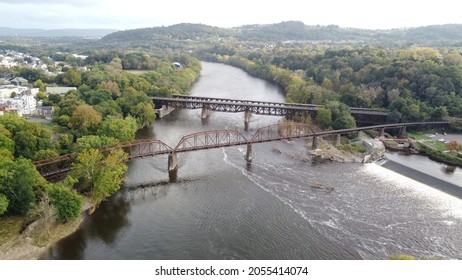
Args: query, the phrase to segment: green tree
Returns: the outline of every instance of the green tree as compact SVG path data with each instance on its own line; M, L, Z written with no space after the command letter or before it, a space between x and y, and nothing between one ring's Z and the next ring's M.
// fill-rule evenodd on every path
M88 135L87 135L77 139L75 147L75 151L79 153L92 149L98 149L104 146L116 144L118 142L117 139L104 136Z
M1 216L6 212L8 208L9 202L6 196L0 193L0 216Z
M77 159L74 165L74 169L73 173L76 178L83 178L85 187L90 189L90 195L91 199L97 206L103 199L119 189L123 179L123 175L128 168L126 164L127 156L121 149L112 150L105 159L99 150L91 149L78 154Z
M62 182L49 185L46 190L50 198L50 201L56 210L56 217L57 221L64 222L78 218L82 209L83 199L81 196L71 189L76 180L69 176Z
M104 161L101 169L98 175L95 179L91 196L93 202L99 204L102 200L118 190L123 182L123 176L128 169L128 167L126 164L127 158L127 154L119 149L115 149L117 150L112 150L108 156Z
M431 119L434 120L441 120L448 116L448 111L446 107L444 106L439 106L435 108L431 114Z
M140 127L144 127L153 124L156 118L156 116L154 110L153 105L148 103L140 103L136 105L132 108L131 112L133 115L137 120Z
M19 132L14 136L15 148L15 155L18 157L33 158L37 150L37 137L29 130L24 130Z
M81 73L74 68L70 68L68 71L60 75L59 77L64 85L69 86L79 87L82 83L82 77Z
M15 215L23 215L27 213L31 205L35 200L35 194L34 189L37 189L39 185L43 184L43 179L38 172L30 160L21 158L1 168L5 169L7 174L6 178L2 178L3 180L0 191L9 201L8 209L8 213Z
M316 115L316 122L323 128L329 128L332 124L332 113L330 109L326 108L319 108Z
M15 149L15 145L14 141L5 135L0 133L0 149L6 149L14 153Z
M32 158L34 160L39 160L46 159L59 156L59 155L55 150L51 149L46 149L42 150L38 150Z
M356 123L354 117L351 116L351 114L342 114L342 115L333 121L332 127L335 129L343 129L354 128L356 127Z
M136 119L130 116L129 116L124 119L113 117L111 116L102 122L98 134L101 135L117 139L122 142L130 141L134 139L138 127Z

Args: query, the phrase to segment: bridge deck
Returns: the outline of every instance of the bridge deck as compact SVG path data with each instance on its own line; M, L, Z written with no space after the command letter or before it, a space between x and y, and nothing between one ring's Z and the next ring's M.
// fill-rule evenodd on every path
M256 101L248 101L225 99L208 100L207 98L200 98L196 97L190 98L173 98L151 97L152 101L176 108L197 109L201 109L205 107L211 111L230 112L235 113L249 111L255 114L283 116L299 112L303 112L307 113L314 112L323 107L324 106L310 104L307 106L303 106L303 104L279 103ZM351 115L367 115L384 117L388 116L388 112L378 111L373 109L357 108L351 108Z
M315 104L292 103L278 102L259 101L253 100L240 100L225 98L210 97L198 96L194 96L174 94L172 98L188 100L197 101L220 102L241 103L261 105L280 106L287 106L293 108L293 107L304 108L315 108L324 107L323 105ZM350 109L358 111L369 111L387 113L385 110L367 108L357 107L350 107Z

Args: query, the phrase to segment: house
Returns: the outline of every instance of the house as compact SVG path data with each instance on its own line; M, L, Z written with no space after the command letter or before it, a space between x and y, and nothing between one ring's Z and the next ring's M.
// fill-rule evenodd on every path
M8 81L12 78L12 74L8 72L4 72L0 73L0 85L3 85L10 84L10 81Z
M1 116L7 113L15 113L19 115L20 116L22 116L21 111L17 109L13 109L9 107L10 106L4 104L0 104L0 116Z
M18 111L18 115L22 116L23 115L29 115L33 113L36 109L36 105L37 103L34 97L30 95L27 95L23 94L23 95L13 98L8 98L0 99L0 105L4 105L7 106L9 111Z
M0 116L4 115L7 111L8 109L8 105L6 105L0 104Z
M49 94L58 94L63 96L64 95L68 92L72 90L77 90L77 88L75 87L46 87L46 93Z
M28 84L28 80L21 77L16 77L10 80L11 85L12 84L18 86L27 86Z
M43 117L47 119L51 119L53 118L53 114L54 110L53 106L38 106L37 105L36 110L34 113L35 116Z

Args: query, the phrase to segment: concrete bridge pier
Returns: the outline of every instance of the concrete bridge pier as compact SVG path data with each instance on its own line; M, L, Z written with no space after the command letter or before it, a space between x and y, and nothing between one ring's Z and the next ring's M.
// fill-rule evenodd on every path
M334 145L339 146L341 145L341 134L337 134L336 137L336 144Z
M245 109L244 120L244 128L246 132L249 128L249 125L250 119L252 115L252 113L249 108L247 108Z
M383 128L381 129L380 130L380 136L384 136L385 134L385 129Z
M402 126L404 127L401 127L400 132L400 136L404 136L407 132L406 131L406 126Z
M210 110L209 106L207 105L203 105L201 115L201 119L206 119L208 117Z
M318 143L318 138L315 136L313 136L312 145L312 149L314 149L312 150L317 149Z
M177 181L177 177L178 165L177 157L176 153L172 153L174 152L168 154L168 163L169 181L171 182L175 182Z
M252 144L247 144L247 149L245 157L246 162L249 164L252 162L253 158L252 148Z

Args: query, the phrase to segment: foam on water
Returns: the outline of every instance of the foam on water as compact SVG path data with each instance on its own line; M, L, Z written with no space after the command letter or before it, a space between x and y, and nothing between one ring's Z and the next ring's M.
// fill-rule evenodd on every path
M378 165L374 164L366 164L361 170L375 177L385 185L387 185L393 188L398 188L405 189L409 195L422 199L438 208L443 213L447 216L453 218L462 219L462 204L460 199L443 192L432 187L409 178Z

